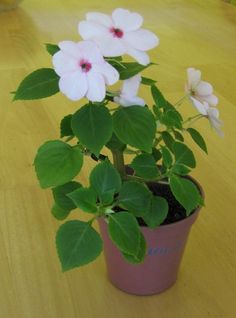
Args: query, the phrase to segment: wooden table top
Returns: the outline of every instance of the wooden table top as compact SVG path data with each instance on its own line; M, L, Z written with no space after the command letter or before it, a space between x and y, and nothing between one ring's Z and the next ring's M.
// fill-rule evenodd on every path
M61 0L39 1L27 0L17 10L0 13L0 117L1 123L0 164L0 313L1 318L61 318L130 317L141 318L145 317L178 318L236 318L236 304L235 300L236 284L236 185L236 142L236 86L236 7L222 1L212 0L175 0L171 1L154 0L87 1ZM141 13L145 19L145 27L155 31L161 39L160 46L152 52L152 58L160 65L152 71L147 71L148 75L156 77L160 87L171 101L177 101L183 94L186 68L192 66L202 70L204 79L212 83L220 100L219 108L224 125L225 138L221 139L211 130L205 121L195 125L200 129L208 144L209 155L207 156L192 144L199 163L193 174L202 185L206 195L206 205L192 231L181 267L178 280L174 287L159 296L139 297L125 294L114 287L107 280L103 254L95 262L85 267L65 273L61 271L54 244L55 232L60 224L50 214L52 200L50 190L40 190L32 165L37 148L46 140L58 138L60 118L78 109L78 104L70 102L60 94L48 99L31 102L11 102L10 92L15 90L20 80L28 73L38 68L51 66L50 58L43 47L46 42L56 43L65 39L78 40L77 24L84 16L87 11L100 11L109 12L116 7L125 7ZM88 160L83 169L81 177L84 181L93 163ZM187 103L182 106L185 114L192 111L191 106ZM74 212L72 218L80 217L82 213Z

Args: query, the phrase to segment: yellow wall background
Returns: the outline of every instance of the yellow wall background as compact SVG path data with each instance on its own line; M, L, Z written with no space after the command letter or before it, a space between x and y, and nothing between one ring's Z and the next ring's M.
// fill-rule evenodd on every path
M219 0L125 0L90 0L43 0L39 1L25 0L17 10L0 13L0 199L0 318L65 318L130 317L141 318L145 317L178 318L236 318L235 294L236 290L236 185L236 17L236 7ZM63 39L79 40L76 29L78 21L82 19L87 11L99 11L108 12L117 7L124 7L141 13L145 19L145 27L155 31L160 38L160 46L152 52L152 58L160 65L145 74L156 78L160 87L172 103L182 97L186 68L192 66L202 70L203 78L213 84L220 101L219 107L224 124L225 138L221 139L211 130L206 122L197 123L196 127L200 129L208 144L209 157L190 142L193 147L198 160L198 165L193 175L204 187L206 198L206 205L193 229L181 268L178 281L174 287L161 295L148 297L139 297L127 295L116 289L107 281L104 261L102 256L95 262L81 269L62 274L60 268L54 245L54 236L59 224L50 214L50 210L52 201L50 191L42 191L37 182L32 164L37 148L46 140L59 138L59 122L63 116L76 110L79 105L70 102L60 94L44 100L12 103L9 92L14 91L24 76L38 67L51 67L50 57L45 51L43 43L56 43ZM87 174L93 163L88 160L80 178L86 181ZM195 113L190 105L186 103L182 106L184 114ZM71 218L79 217L79 212L74 212Z

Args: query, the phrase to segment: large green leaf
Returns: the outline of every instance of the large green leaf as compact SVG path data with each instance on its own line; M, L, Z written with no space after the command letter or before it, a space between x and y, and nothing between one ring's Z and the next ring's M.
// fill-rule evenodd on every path
M59 80L59 77L52 68L43 68L35 71L28 75L20 84L14 96L13 100L29 100L45 98L55 94L59 92L59 88L58 84Z
M172 146L173 152L175 156L175 164L183 164L189 167L193 168L197 165L196 164L195 158L192 151L184 144L179 142L175 142Z
M133 159L133 160L129 166L133 168L135 170L135 174L141 177L148 179L152 179L156 178L158 174L158 170L155 159L154 159L153 155L147 154L141 154L137 156Z
M62 270L65 271L84 265L94 260L98 257L101 252L103 247L103 243L99 234L91 227L90 223L76 220L72 220L74 221L69 221L60 226L56 236L56 243L58 255L61 262Z
M73 132L77 136L81 143L97 156L99 155L100 151L105 144L109 141L112 135L112 118L107 108L102 105L93 104L89 104L84 106L75 113L72 118L71 124Z
M133 255L138 255L139 248L141 236L139 226L137 221L135 217L131 214L127 212L121 212L109 215L109 220L108 229L110 237L116 246L123 252Z
M170 178L170 187L173 194L178 202L185 208L186 212L187 216L188 215L198 206L202 204L202 198L200 195L199 191L193 182L188 179L179 177L174 175L173 174Z
M96 213L97 211L97 205L96 207L97 197L96 192L91 188L84 188L82 187L68 194L67 195L74 203L76 206L86 212L91 213Z
M206 144L203 138L200 133L196 130L192 128L188 128L187 130L189 134L190 134L192 138L199 147L206 153L208 153Z
M149 109L145 107L135 106L130 107L122 108L115 112L113 116L114 130L119 139L125 144L128 144L141 150L151 153L156 130L156 124L155 119L153 115Z
M149 209L151 204L152 193L147 189L147 187L140 183L135 181L127 181L129 182L124 182L120 191L118 199L118 205L122 208L129 210L131 212L136 216L142 216L146 214Z
M148 226L148 227L152 228L156 228L158 226L163 223L163 222L166 218L168 214L168 203L165 198L158 196L153 196L151 206L147 213L143 216L143 219Z
M54 187L57 186L62 185L70 181L80 172L83 162L83 157L78 147L73 147L59 140L55 140L47 142L40 147L34 161L35 168L38 179L42 188Z
M118 172L109 161L106 161L99 163L92 171L90 175L90 183L91 185L98 195L103 204L108 204L109 201L113 199L113 195L120 190L121 186L121 180L120 176Z
M146 245L146 241L144 237L144 236L140 230L140 240L138 249L137 254L138 255L133 255L122 252L123 257L130 263L134 264L138 264L143 262L145 258L146 254L146 250L147 246Z
M73 202L67 195L69 193L81 187L81 184L75 181L71 181L63 185L53 188L52 190L55 202L59 206L63 209L65 210L69 210L69 211L76 208L75 204Z

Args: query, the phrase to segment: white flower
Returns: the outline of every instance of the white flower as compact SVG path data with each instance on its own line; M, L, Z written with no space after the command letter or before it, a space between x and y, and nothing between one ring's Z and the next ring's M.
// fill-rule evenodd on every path
M147 30L141 28L143 21L142 16L137 13L134 13L124 9L118 8L113 11L111 16L102 13L92 12L86 14L86 21L79 22L78 31L84 40L92 40L96 42L101 49L104 56L109 57L113 57L127 54L131 56L141 64L146 65L150 62L149 57L145 51L147 51L153 48L159 44L159 39L155 34Z
M89 41L82 41L77 43L70 41L64 41L59 43L60 50L52 58L53 63L56 73L60 76L59 85L60 91L70 99L76 101L86 96L91 102L100 102L105 98L106 90L106 85L112 85L119 80L119 74L115 68L105 61L96 43Z
M119 95L114 97L114 102L121 105L125 107L130 106L135 106L133 105L140 106L145 106L145 103L143 99L137 96L138 91L141 80L141 76L139 74L135 76L126 80L124 80L121 91Z
M218 103L218 98L214 95L213 94L213 88L211 84L207 82L201 80L201 73L200 71L193 68L189 68L187 69L187 73L188 81L186 87L186 92L190 94L190 98L194 106L198 109L198 105L199 105L198 101L201 103L206 102L211 106L216 106Z

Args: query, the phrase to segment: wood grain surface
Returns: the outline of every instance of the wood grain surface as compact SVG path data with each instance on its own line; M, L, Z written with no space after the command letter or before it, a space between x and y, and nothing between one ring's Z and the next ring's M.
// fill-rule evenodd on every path
M53 0L45 1L25 0L18 9L0 13L0 167L0 318L94 318L99 317L124 318L129 317L142 318L146 317L177 318L236 318L236 303L235 299L236 283L236 142L236 7L222 1L212 0L102 0ZM59 138L59 121L64 115L74 112L82 103L73 103L60 94L44 100L12 103L10 93L15 90L19 83L26 74L40 67L51 67L51 60L44 48L44 43L55 43L65 39L78 40L77 24L84 16L87 11L96 11L110 12L117 7L124 7L141 13L145 19L145 27L155 31L160 38L160 46L151 53L152 57L159 65L145 74L149 76L155 76L161 89L172 102L182 98L187 68L192 66L202 70L204 79L214 84L215 91L220 101L219 107L224 125L225 137L221 140L211 129L206 121L196 123L208 143L209 155L207 156L190 142L193 147L199 163L193 175L204 187L206 198L206 205L192 231L177 282L174 287L162 294L156 296L142 297L127 295L113 287L107 280L103 254L91 265L62 274L54 245L55 233L60 223L51 216L50 211L52 200L50 190L40 190L32 164L37 148L46 140ZM80 178L84 182L93 164L89 159L83 169ZM194 114L193 107L186 102L182 107L184 114ZM80 211L72 213L71 218L87 218ZM149 100L148 94L142 90L142 96Z

